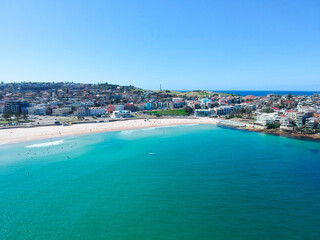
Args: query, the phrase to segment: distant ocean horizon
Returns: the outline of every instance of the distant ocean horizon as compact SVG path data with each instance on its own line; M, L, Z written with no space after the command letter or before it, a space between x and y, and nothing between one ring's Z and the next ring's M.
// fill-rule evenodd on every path
M299 91L281 90L207 90L219 93L223 93L236 94L242 96L252 95L255 96L265 96L272 93L274 94L281 95L286 95L290 93L290 91L292 95L305 95L310 96L316 93L316 94L320 94L320 91ZM192 90L179 90L183 92L191 91Z

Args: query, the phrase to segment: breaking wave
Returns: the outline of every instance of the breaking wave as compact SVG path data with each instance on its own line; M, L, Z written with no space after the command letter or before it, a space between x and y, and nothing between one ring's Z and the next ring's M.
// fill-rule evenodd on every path
M35 144L26 146L26 148L30 148L43 147L53 146L61 144L65 141L63 140L57 140L59 141L44 142L46 143Z

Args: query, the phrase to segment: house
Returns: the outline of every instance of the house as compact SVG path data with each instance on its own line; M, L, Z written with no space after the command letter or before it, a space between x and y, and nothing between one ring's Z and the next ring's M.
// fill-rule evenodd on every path
M151 110L151 104L152 103L148 102L144 104L146 110Z
M286 110L285 112L284 110L284 115L288 116L290 119L295 119L297 112L293 110Z
M124 110L128 110L132 112L136 111L137 109L137 108L134 104L130 103L127 103L126 105L125 103Z
M176 108L182 108L184 105L185 104L184 101L179 100L174 102L173 103L173 107Z
M111 113L116 110L116 109L114 105L109 104L107 108L107 112L110 113Z

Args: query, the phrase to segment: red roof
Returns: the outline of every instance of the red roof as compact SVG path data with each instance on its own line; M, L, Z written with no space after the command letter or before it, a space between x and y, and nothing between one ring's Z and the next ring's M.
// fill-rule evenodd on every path
M256 98L256 96L251 95L247 95L249 96L246 96L246 98Z
M277 107L272 107L271 109L275 110L279 110L279 108Z

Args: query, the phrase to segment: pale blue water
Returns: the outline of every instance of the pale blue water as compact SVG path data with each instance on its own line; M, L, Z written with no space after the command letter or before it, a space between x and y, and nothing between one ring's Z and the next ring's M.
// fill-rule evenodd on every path
M206 125L195 125L96 134L16 144L0 147L0 239L118 239L287 239L320 239L320 143L236 130Z

